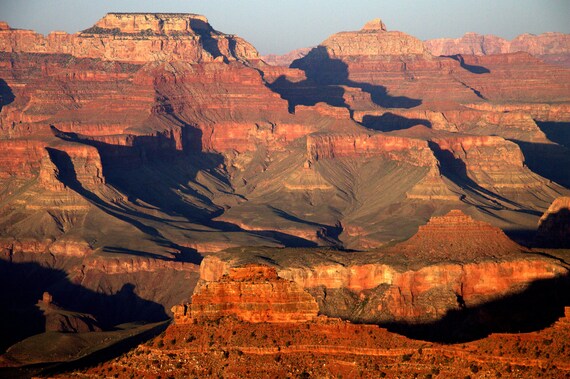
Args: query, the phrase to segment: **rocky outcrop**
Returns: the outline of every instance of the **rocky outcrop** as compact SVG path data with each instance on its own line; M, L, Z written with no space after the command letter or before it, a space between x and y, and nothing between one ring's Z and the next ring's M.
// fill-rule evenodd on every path
M521 51L526 52L539 58L549 63L553 63L570 66L570 35L561 33L556 33L552 32L538 35L528 34L522 34L509 41L493 35L482 35L475 33L466 33L463 37L456 39L445 38L429 40L424 42L426 47L432 54L440 56L447 56L459 54L486 55L512 53Z
M527 250L509 239L501 229L484 222L475 220L459 210L453 210L445 215L431 218L426 225L420 226L418 232L408 240L399 244L392 249L394 254L402 254L411 259L423 262L445 260L475 260L489 258L499 258L508 257Z
M384 23L378 18L367 23L360 31L348 32L341 32L334 35L322 42L320 46L325 47L329 57L333 59L342 57L357 56L384 56L415 55L426 55L427 51L422 42L418 39L402 32L394 31L388 31Z
M353 114L354 119L368 128L386 132L395 131L402 135L413 135L409 129L420 124L433 131L438 131L479 135L496 135L504 138L537 143L549 143L548 139L535 122L532 115L522 110L516 110L508 111L485 109L478 110L461 106L456 108L436 110L416 109L391 109L356 111ZM424 130L424 136L430 136L430 130Z
M69 54L78 58L97 58L110 61L139 62L174 60L182 60L194 62L221 60L236 60L258 59L258 53L251 45L240 38L215 31L204 16L188 14L128 13L109 13L90 28L75 34L69 34L62 32L52 32L46 37L28 30L0 29L0 51L19 53Z
M311 320L317 316L318 308L316 301L306 292L294 282L278 277L275 269L266 266L254 265L247 265L243 267L230 268L228 273L223 275L215 281L203 281L199 283L194 292L188 315L192 319L214 319L231 315L248 322L303 322ZM175 319L180 322L185 318L180 314L181 310L178 306L175 310Z
M429 167L435 165L435 160L431 151L425 141L384 135L384 134L337 135L333 134L314 134L307 137L307 153L309 160L332 159L346 157L367 157L380 156L391 160L409 164L416 166Z
M5 178L16 175L22 177L34 177L39 172L42 159L46 156L46 152L44 148L45 144L43 141L24 139L6 139L0 141L0 178Z
M501 232L487 224L476 222L456 211L444 217L434 219L410 241L391 248L380 250L357 257L350 257L345 253L306 253L302 262L290 261L294 252L280 251L260 259L260 252L238 254L236 250L206 257L201 265L201 278L204 284L216 288L226 280L234 268L243 268L252 262L275 268L278 276L295 283L309 292L318 303L320 313L353 321L377 323L424 323L440 321L449 311L480 307L490 302L521 293L536 281L554 280L568 275L568 270L556 261L537 256L525 255L525 250L510 240ZM219 304L211 304L211 309L219 309ZM274 264L261 263L272 259ZM208 301L204 298L198 297L201 303ZM196 293L202 293L199 286Z
M316 377L352 377L356 371L363 377L462 377L488 373L494 377L564 377L570 369L566 352L567 341L570 336L568 322L563 319L540 331L524 332L513 330L493 334L462 343L445 343L408 338L375 325L357 324L319 316L315 321L301 324L246 323L232 318L221 319L217 322L201 322L189 324L171 323L163 334L108 362L64 375L74 378L110 376L156 376L166 371L175 377L183 377L231 375L238 377L262 376L279 377L291 372ZM450 329L441 332L449 336Z
M441 217L434 217L409 240L391 247L383 248L366 253L353 254L338 252L305 251L301 259L297 251L280 251L235 249L206 257L200 267L201 280L214 288L232 276L235 269L245 270L250 265L262 265L263 270L275 270L277 276L293 282L310 293L318 303L320 313L359 322L388 323L394 322L417 323L436 322L452 311L480 307L503 298L519 294L537 282L561 279L569 274L568 268L554 260L535 255L511 240L499 229L481 221L476 221L457 209ZM200 301L206 302L205 298L199 297Z
M42 298L38 302L37 306L43 313L45 320L45 332L52 332L81 333L100 331L102 330L95 318L89 314L68 311L56 305L53 301L53 297L48 292L44 292Z
M525 167L524 162L524 157L519 147L514 143L495 136L454 136L447 138L432 138L432 148L447 173L467 180L471 179L478 186L499 191L515 191L527 188L539 188L548 185L548 182Z
M518 102L516 103L489 103L467 104L466 105L471 108L486 111L501 112L507 114L513 112L529 114L534 120L541 121L548 121L559 122L570 121L570 104L566 103L548 103L540 102L534 103Z
M570 247L570 197L560 197L555 199L546 212L542 216L539 221L535 244L540 247L566 248Z

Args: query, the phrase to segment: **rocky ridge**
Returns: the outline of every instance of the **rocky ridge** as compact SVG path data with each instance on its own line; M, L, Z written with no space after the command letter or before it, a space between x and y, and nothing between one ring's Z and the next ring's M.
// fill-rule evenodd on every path
M473 55L488 55L512 53L521 51L526 52L543 60L548 63L560 64L568 67L570 60L570 35L561 33L550 32L538 35L528 34L523 34L516 37L510 41L493 35L482 35L475 33L467 33L462 37L455 39L445 38L428 40L424 42L427 48L435 56L462 54Z
M303 258L293 259L300 253L254 249L250 252L233 250L206 257L200 267L201 282L226 288L218 293L235 293L234 287L240 283L229 274L236 268L246 270L249 264L262 264L265 260L265 266L274 267L278 276L294 282L314 297L318 304L320 313L332 317L339 317L353 321L373 323L388 323L392 322L421 323L437 321L452 310L458 311L464 308L476 308L492 301L517 294L537 281L562 278L568 275L568 268L554 260L546 259L532 254L506 237L501 230L483 222L476 221L459 211L453 211L444 216L433 218L410 239L395 246L355 256L340 252L303 252ZM215 304L224 300L213 295L209 301ZM200 285L194 294L200 298L201 289Z
M68 34L64 32L52 32L46 37L29 30L10 29L6 23L0 31L0 51L15 53L33 53L66 54L79 58L97 58L109 61L140 62L171 60L183 60L195 62L220 60L258 59L258 53L251 45L240 38L215 31L204 16L191 14L145 13L109 13L92 27L75 34Z

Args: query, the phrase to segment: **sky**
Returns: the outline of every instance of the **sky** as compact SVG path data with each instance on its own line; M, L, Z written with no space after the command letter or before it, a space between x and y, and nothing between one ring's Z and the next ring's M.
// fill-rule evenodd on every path
M194 13L205 15L215 29L225 33L235 34L249 41L263 54L282 54L297 48L316 46L330 35L340 31L358 30L368 21L375 18L381 18L390 30L397 30L405 32L423 40L427 39L447 37L457 38L468 32L492 34L509 39L523 33L538 34L551 31L570 33L570 0L245 0L206 0L202 1L180 0L0 0L0 20L7 21L12 28L31 29L44 34L57 30L73 33L91 26L107 12L161 12Z

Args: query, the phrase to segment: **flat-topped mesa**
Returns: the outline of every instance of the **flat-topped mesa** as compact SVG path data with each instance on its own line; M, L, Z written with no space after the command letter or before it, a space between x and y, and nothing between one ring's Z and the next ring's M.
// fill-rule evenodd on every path
M431 260L439 260L452 259L458 261L469 261L484 258L498 258L517 254L527 250L508 238L501 229L484 222L475 220L459 210L453 210L443 216L432 217L426 225L420 226L418 232L406 241L394 246L391 250L399 254L404 254L410 257Z
M52 32L47 37L29 30L17 30L0 28L0 51L19 53L69 54L79 58L92 58L133 63L143 63L155 61L170 61L181 60L192 63L217 61L248 60L259 59L259 54L253 46L239 37L222 33L213 29L205 16L190 14L143 13L109 13L101 19L92 27L75 34L68 34L64 32Z
M141 34L148 34L152 33L157 34L199 34L213 31L213 28L210 26L206 17L201 15L180 13L109 13L98 21L93 28L88 29L82 32L104 33L106 31L110 33Z
M361 56L380 56L403 55L429 55L422 41L412 36L402 32L396 31L388 31L384 23L378 18L367 23L361 30L357 31L342 32L334 34L321 43L321 46L325 47L330 57Z

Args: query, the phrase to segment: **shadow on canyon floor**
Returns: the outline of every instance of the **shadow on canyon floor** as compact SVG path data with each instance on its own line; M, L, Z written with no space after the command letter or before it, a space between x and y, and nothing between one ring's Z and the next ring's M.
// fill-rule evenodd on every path
M444 56L453 59L459 62L461 67L466 70L474 74L487 74L491 72L488 68L482 66L474 65L469 64L465 63L464 58L462 55L456 54L458 55Z
M305 105L312 106L319 102L324 102L333 106L350 108L344 98L345 91L343 86L357 88L370 95L373 103L385 108L411 108L421 105L422 100L410 98L403 96L391 96L385 86L356 82L349 78L348 65L340 59L331 59L325 47L320 46L313 49L305 56L294 61L290 67L299 69L305 72L306 80L299 82L291 82L285 76L281 76L267 86L273 91L289 102L289 112L294 113L296 105Z
M524 206L514 201L508 199L494 192L482 187L469 177L466 164L460 159L455 158L451 152L441 149L438 144L430 141L428 145L433 152L435 156L440 163L440 169L442 174L447 178L466 191L471 191L484 198L490 205L486 207L479 204L471 204L464 195L461 199L461 201L476 207L480 210L493 216L488 210L493 210L508 209L515 212L525 213L539 217L542 213L532 209L524 208Z
M519 146L525 158L525 164L532 171L541 176L557 183L567 188L570 188L570 157L570 149L564 146L557 144L534 143L517 140L510 140Z
M558 278L536 281L520 293L512 295L474 307L467 307L462 298L458 295L458 303L463 309L449 312L440 320L432 323L420 324L410 324L394 323L381 325L389 330L406 336L410 338L445 343L461 343L483 338L493 333L514 333L538 331L551 325L564 315L564 307L570 305L570 275Z
M231 193L232 187L225 174L224 159L221 154L201 152L201 131L186 124L182 129L182 150L178 149L174 139L165 135L149 136L133 136L132 146L115 145L86 139L74 133L61 132L52 126L53 134L62 139L95 147L100 153L105 181L128 197L129 202L141 207L155 207L173 219L171 220L154 216L123 204L106 202L79 182L72 160L66 152L51 148L49 149L52 160L59 170L59 177L67 186L80 194L93 204L108 214L132 225L155 240L159 245L178 249L188 262L199 263L201 258L195 251L170 241L146 221L165 224L170 228L189 230L179 222L181 217L187 220L213 229L212 232L241 232L259 237L268 238L286 246L301 247L313 247L317 245L312 241L277 231L246 231L232 223L214 220L224 212L224 208L216 204L202 192L210 190L196 180L200 172L208 174L218 184L227 188L226 196L235 196L236 200L243 200L237 195Z
M139 220L139 218L146 219L152 219L159 222L163 221L162 219L139 212L135 212L127 207L106 202L93 192L83 186L78 179L72 159L67 152L51 148L47 148L51 160L58 169L58 179L68 187L79 194L92 204L108 214L122 221L129 223L144 233L152 237L156 243L167 248L173 248L179 251L185 259L193 263L199 264L201 260L201 256L191 249L176 244L162 236L160 232L155 228ZM143 254L149 255L149 253L135 252L139 256ZM157 255L152 258L162 258Z
M431 128L432 126L431 121L424 119L416 119L408 118L390 112L386 112L380 116L370 115L365 115L362 120L361 124L369 129L385 132L408 129L417 125L422 125Z
M539 228L534 241L533 246L539 248L570 249L570 233L568 233L568 227L570 219L570 209L562 208L555 212L547 214L546 218L541 220L541 224L547 226L547 230L543 230Z
M556 143L570 149L570 122L543 122L535 120L536 124L547 137L547 138Z
M14 343L36 334L44 332L45 326L44 314L35 306L42 297L43 292L48 291L53 297L54 303L69 311L92 314L105 329L111 328L115 325L137 321L154 322L168 319L163 306L157 303L140 298L134 291L134 285L128 283L123 285L118 292L110 294L95 292L71 281L65 271L54 268L48 268L34 262L22 263L15 263L0 259L0 288L4 289L0 293L0 336L0 351L3 351Z

